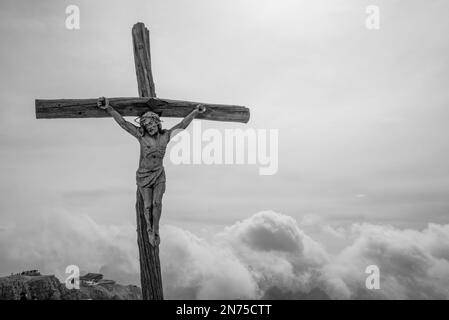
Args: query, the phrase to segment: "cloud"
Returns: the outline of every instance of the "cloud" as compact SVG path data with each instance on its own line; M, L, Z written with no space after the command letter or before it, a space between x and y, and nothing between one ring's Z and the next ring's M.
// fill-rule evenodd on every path
M207 298L240 298L232 290L233 285L237 292L243 292L242 286L250 290L244 291L247 297L254 298L313 299L449 299L449 225L429 224L427 228L421 231L413 230L403 230L386 225L354 224L348 228L334 228L326 224L325 219L306 219L303 224L320 224L322 231L338 239L343 238L350 242L343 249L335 254L328 253L324 245L320 244L305 233L294 219L288 216L270 211L264 211L256 214L225 229L209 243L179 229L171 229L179 236L170 238L170 247L178 250L164 250L173 254L165 257L167 261L172 261L169 270L171 280L166 281L172 285L168 294L182 283L183 292L189 292L188 298L205 298L200 293L204 285L209 289ZM365 272L366 267L374 264L380 268L380 290L368 290L364 284L368 276ZM215 276L217 281L231 285L225 289L219 285L207 285L215 282L210 278ZM233 273L228 270L232 265Z
M250 271L229 248L212 245L189 232L172 226L165 226L162 231L163 239L161 250L161 259L163 267L164 290L167 297L174 299L248 299L256 297L257 286Z
M224 232L217 236L217 240L221 247L229 245L236 256L251 272L258 285L258 295L254 298L260 298L268 288L276 287L288 292L307 292L311 290L311 285L316 283L320 277L320 266L327 263L328 256L323 247L308 236L299 228L295 220L291 217L271 211L265 211L256 214L247 219L237 223L230 227L225 228Z
M291 217L277 214L272 212L261 212L241 222L238 222L232 226L225 229L224 235L229 241L238 246L243 245L255 251L273 251L297 253L302 253L304 250L303 240L304 236L298 228L296 223Z
M449 225L430 224L423 230L399 229L388 225L353 224L345 228L335 228L326 224L326 219L306 216L299 223L289 216L271 211L263 211L235 223L207 241L186 230L168 225L162 225L161 258L165 297L171 299L382 299L449 299ZM139 268L135 229L132 225L120 226L99 224L86 215L74 215L66 211L46 215L44 218L33 218L23 225L14 225L0 233L0 270L14 273L28 268L38 268L45 273L52 273L64 279L65 266L76 263L83 271L102 272L105 276L124 284L139 284ZM330 253L328 243L318 241L304 230L313 230L318 224L320 231L339 230L328 233L329 239L344 239L348 243L338 252ZM366 267L373 264L378 266L380 271L380 290L369 290L365 287Z
M449 225L443 225L429 224L427 228L422 231L412 230L402 230L389 226L382 226L367 224L354 224L351 231L354 242L346 248L337 256L332 265L327 266L328 271L343 282L350 290L349 298L413 299L449 299ZM379 266L381 277L381 290L371 291L363 290L366 276L363 272L366 266L373 264Z

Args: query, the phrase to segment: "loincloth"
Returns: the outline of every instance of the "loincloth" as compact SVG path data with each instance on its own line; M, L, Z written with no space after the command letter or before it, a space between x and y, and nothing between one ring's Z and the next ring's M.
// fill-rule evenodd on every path
M144 188L152 188L157 185L161 183L165 183L166 181L165 171L163 167L162 166L152 169L145 169L139 168L136 173L136 183L139 187Z

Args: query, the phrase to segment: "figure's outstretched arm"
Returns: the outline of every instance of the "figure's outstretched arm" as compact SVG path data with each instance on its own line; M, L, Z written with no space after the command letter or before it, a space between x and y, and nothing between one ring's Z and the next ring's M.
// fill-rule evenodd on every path
M181 131L182 130L186 129L196 116L197 115L205 112L206 111L206 107L204 105L198 104L194 110L189 114L179 123L170 129L169 128L170 138L171 138Z
M136 137L138 137L139 134L138 127L129 122L124 119L122 115L113 108L110 104L109 99L108 99L104 97L100 97L97 102L97 106L101 109L106 110L122 128L128 132L132 135Z

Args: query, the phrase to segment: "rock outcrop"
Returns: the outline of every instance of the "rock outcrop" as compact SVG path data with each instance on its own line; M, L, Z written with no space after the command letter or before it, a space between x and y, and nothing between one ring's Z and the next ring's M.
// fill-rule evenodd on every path
M88 299L99 300L141 300L141 291L139 287L132 285L125 285L106 283L93 286L87 286L81 285L79 290L74 289L70 290L65 287L55 276L51 275L28 276L26 275L13 275L5 277L0 277L0 300L19 300L22 294L26 294L27 299L48 300L84 300Z

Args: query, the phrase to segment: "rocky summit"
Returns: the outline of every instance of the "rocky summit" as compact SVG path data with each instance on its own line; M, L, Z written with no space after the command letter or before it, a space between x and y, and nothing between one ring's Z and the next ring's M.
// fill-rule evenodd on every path
M140 288L134 285L122 285L114 283L100 283L96 285L92 285L88 286L81 283L80 289L67 289L64 284L59 281L54 275L31 275L17 274L9 276L0 277L0 300L18 300L25 298L29 300L138 300L142 299Z

